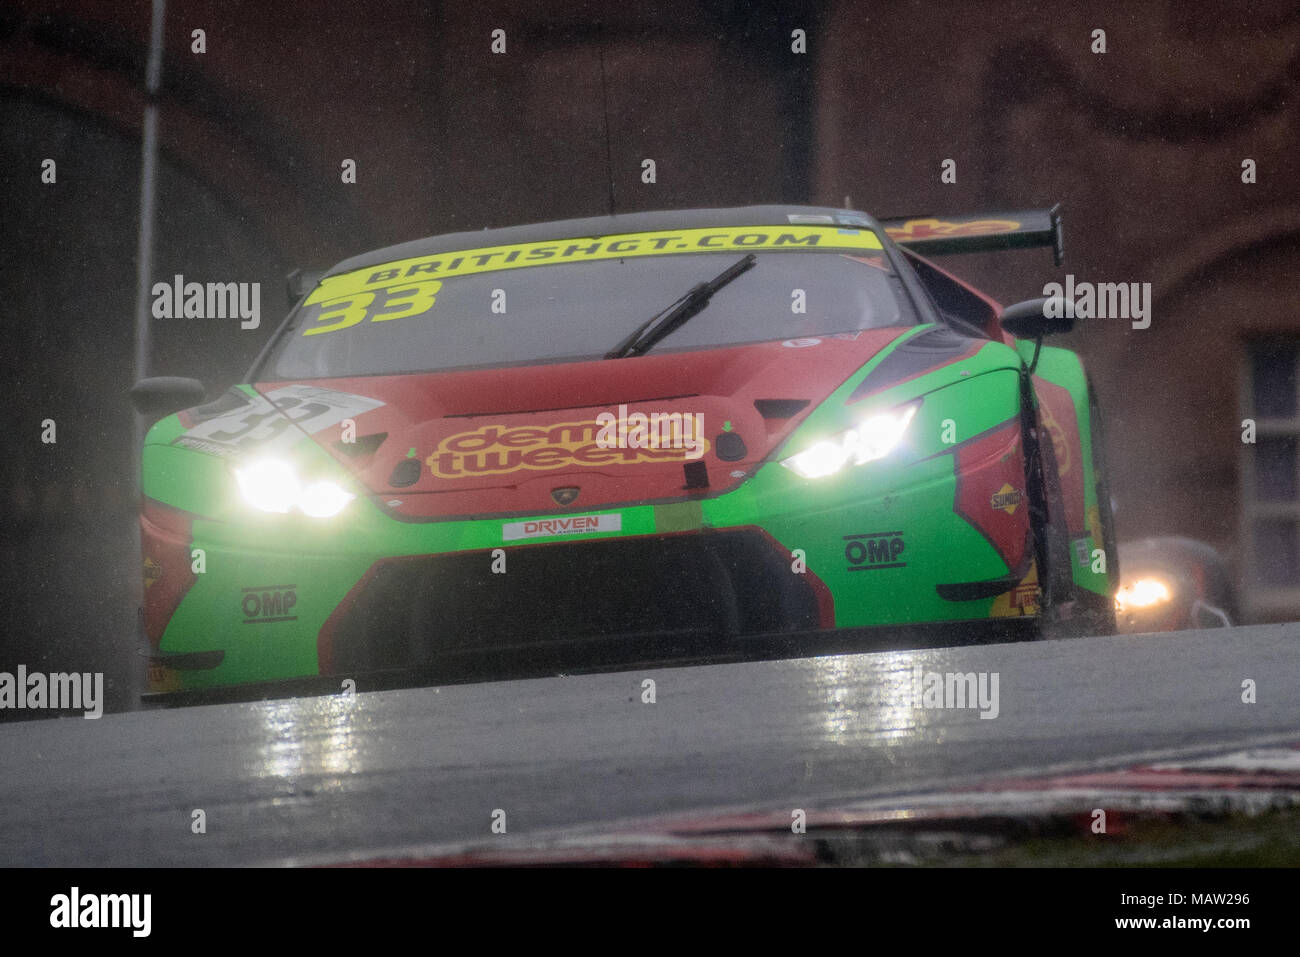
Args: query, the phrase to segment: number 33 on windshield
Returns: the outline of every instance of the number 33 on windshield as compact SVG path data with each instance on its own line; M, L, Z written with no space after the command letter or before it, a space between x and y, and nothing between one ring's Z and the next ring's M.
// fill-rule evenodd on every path
M358 293L349 296L328 300L309 306L309 310L319 310L310 318L314 323L304 330L303 335L307 336L336 331L354 326L365 321L378 322L424 314L432 308L436 295L442 284L438 279Z

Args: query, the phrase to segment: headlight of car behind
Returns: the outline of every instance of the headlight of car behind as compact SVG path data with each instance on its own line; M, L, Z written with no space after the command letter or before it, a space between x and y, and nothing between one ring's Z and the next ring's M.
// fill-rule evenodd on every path
M1143 577L1123 584L1116 595L1116 612L1120 614L1143 611L1167 604L1172 596L1170 586L1163 580L1156 577Z
M262 459L234 469L237 482L244 501L259 511L275 513L287 513L295 510L314 518L327 518L337 515L355 496L332 481L320 480L304 483L291 464L279 459Z
M920 403L912 403L889 411L871 415L853 427L826 438L783 460L781 464L807 479L823 478L839 472L846 464L860 465L886 457L899 445Z

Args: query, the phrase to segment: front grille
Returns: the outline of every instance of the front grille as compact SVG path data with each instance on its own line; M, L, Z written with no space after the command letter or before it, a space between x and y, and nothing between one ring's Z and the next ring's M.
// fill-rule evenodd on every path
M788 552L757 530L736 530L508 548L504 574L493 573L492 551L388 559L375 564L328 637L336 673L476 660L497 673L542 669L596 667L687 656L704 657L734 654L747 636L817 629L821 621L813 576L792 573Z

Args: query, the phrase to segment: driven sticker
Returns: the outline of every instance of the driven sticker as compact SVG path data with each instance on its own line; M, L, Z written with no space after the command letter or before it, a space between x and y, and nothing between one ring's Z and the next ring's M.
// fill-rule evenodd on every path
M503 525L503 540L508 541L541 537L588 534L602 532L615 532L621 530L621 514L616 514L571 516L507 523Z

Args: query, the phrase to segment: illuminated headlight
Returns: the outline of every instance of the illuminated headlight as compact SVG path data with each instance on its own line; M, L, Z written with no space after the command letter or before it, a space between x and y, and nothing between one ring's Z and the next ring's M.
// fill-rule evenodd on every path
M916 412L919 403L912 404L870 416L851 428L815 443L808 448L783 460L781 464L805 478L814 479L832 475L848 464L859 465L885 457L897 447Z
M234 469L240 492L248 504L261 511L277 513L286 513L295 509L311 517L326 518L338 514L355 496L333 482L321 479L305 485L289 463L275 459L265 459Z
M1140 578L1130 583L1124 584L1116 594L1116 609L1118 613L1143 609L1168 602L1171 597L1171 591L1167 583L1157 578Z

